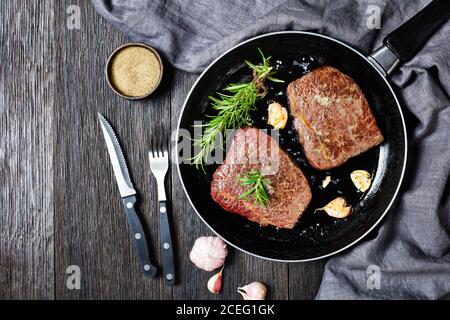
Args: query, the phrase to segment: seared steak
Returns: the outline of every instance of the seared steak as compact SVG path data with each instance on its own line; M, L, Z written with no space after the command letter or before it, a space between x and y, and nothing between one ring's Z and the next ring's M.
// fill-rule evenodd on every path
M211 185L211 196L223 209L240 215L263 226L271 225L281 228L293 228L296 223L309 204L312 196L308 182L302 172L272 138L264 132L256 128L237 129L224 163L215 171ZM270 200L265 207L255 201L253 196L240 200L236 199L249 187L239 185L238 179L240 175L254 170L260 170L269 181L270 186L267 191Z
M362 91L352 78L330 66L324 66L314 70L289 84L287 89L291 113L294 118L294 123L308 160L314 168L323 170L336 167L344 163L350 158L359 154L383 142L383 137Z

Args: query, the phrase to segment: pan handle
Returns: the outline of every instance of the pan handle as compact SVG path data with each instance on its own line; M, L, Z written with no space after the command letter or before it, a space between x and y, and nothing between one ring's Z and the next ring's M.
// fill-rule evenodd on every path
M375 62L375 66L386 75L389 75L401 60L408 60L413 57L416 52L420 49L427 40L450 16L450 1L446 0L434 0L418 13L405 23L387 35L383 40L383 45L368 57L373 62Z

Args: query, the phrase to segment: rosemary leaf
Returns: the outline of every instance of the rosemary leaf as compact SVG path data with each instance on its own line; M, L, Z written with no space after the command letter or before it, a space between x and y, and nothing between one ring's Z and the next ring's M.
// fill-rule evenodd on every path
M211 101L211 108L218 112L214 115L207 115L208 121L201 125L195 126L205 128L202 136L194 140L194 146L200 149L196 155L191 159L192 163L204 170L204 164L207 160L217 142L216 138L223 135L226 129L236 129L252 125L251 113L255 110L255 104L258 99L262 99L265 95L267 90L264 86L265 79L276 82L285 82L273 77L275 72L269 63L270 57L265 57L262 51L258 48L261 58L261 63L257 65L245 60L245 62L253 72L253 80L250 82L246 82L238 84L230 84L224 88L223 92L217 92L215 96L208 96ZM224 142L222 138L218 145L223 146Z
M266 206L270 201L269 197L265 189L269 187L269 182L267 178L258 170L254 170L238 176L238 181L241 186L250 186L242 194L237 197L238 200L246 199L251 196L254 196L255 202L260 204L262 207L266 208Z

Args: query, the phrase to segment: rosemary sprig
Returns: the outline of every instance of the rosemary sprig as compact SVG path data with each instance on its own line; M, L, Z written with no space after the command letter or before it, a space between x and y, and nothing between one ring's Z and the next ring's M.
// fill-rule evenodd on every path
M217 115L208 116L209 120L204 124L197 126L204 128L203 135L198 139L194 139L194 147L199 147L200 151L191 159L198 169L200 165L204 170L204 164L216 144L216 140L219 136L219 146L223 146L224 142L222 136L226 129L235 129L252 125L251 111L255 110L255 104L257 100L262 98L266 95L267 91L264 85L266 79L276 82L285 82L273 77L275 72L269 63L270 57L265 57L262 51L258 48L262 60L260 64L256 65L248 61L245 62L253 72L253 77L252 81L238 84L230 84L224 88L223 92L217 92L217 97L209 96L212 108L217 111Z
M255 199L255 202L259 203L262 207L266 208L266 206L270 201L269 197L266 191L270 186L269 181L259 170L254 170L238 176L238 181L241 186L248 186L247 190L240 195L237 199L240 200L245 199L253 195Z

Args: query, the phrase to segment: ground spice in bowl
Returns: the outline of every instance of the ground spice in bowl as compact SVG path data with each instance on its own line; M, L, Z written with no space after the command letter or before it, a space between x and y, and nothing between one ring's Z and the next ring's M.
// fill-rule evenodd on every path
M162 62L157 52L152 48L144 44L138 43L131 43L120 47L111 54L108 60L106 68L106 75L108 83L113 91L124 98L133 99L138 99L146 97L152 93L158 86L162 77Z

